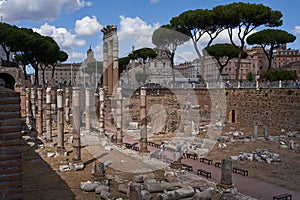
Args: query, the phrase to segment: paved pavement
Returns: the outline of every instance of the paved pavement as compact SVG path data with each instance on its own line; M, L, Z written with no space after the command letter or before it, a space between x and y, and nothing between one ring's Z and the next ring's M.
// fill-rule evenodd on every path
M89 136L89 140L83 138L83 143L89 144L88 149L95 158L99 159L103 162L105 162L113 160L111 167L122 171L126 171L136 173L140 173L152 171L159 166L164 167L168 165L168 164L160 160L154 159L149 160L149 155L144 155L146 163L141 163L141 159L134 159L138 157L143 159L143 155L141 155L137 152L129 149L119 151L114 151L113 155L106 152L104 148L100 148L99 143L95 138L90 138ZM300 192L289 190L289 189L272 184L247 176L244 176L240 174L233 173L233 183L240 193L247 195L260 200L272 200L274 195L285 193L292 194L292 200L300 200ZM213 162L213 165L209 165L205 163L199 162L199 159L194 160L192 159L182 159L182 163L190 165L194 168L192 173L196 174L198 169L203 169L203 170L211 172L212 178L208 180L218 183L220 182L221 174L221 168L215 167ZM136 143L136 146L140 147L139 146L138 142L128 137L124 137L123 142L131 143ZM160 149L148 145L148 150L151 152L157 151ZM166 151L164 154L169 158L173 159L173 153ZM127 155L126 157L124 153ZM128 156L132 158L128 158Z

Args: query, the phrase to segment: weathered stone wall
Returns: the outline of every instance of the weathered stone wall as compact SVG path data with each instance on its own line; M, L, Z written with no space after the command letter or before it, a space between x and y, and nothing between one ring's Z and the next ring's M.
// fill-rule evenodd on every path
M158 104L162 105L167 111L168 117L166 125L169 128L177 124L179 120L182 120L180 111L188 112L192 109L198 109L200 116L200 122L208 122L211 120L212 110L218 106L217 110L225 109L225 116L220 115L220 119L224 117L227 123L234 123L243 126L248 126L252 127L255 123L261 126L265 126L289 130L300 130L300 88L275 88L255 90L255 89L226 89L220 96L213 94L217 92L216 90L196 89L187 93L182 89L177 90L175 89L159 89L159 95L157 95L157 89L147 91L147 108L148 112L152 105ZM130 101L125 102L125 107L129 109L130 116L133 121L139 121L139 97L137 92L128 91L124 90L123 92L126 99L130 99ZM197 95L198 102L191 101L190 95ZM221 100L222 96L226 97L225 101ZM182 99L178 102L178 94ZM131 97L127 96L131 93ZM218 119L212 120L217 121Z
M300 88L278 88L276 89L272 88L270 89L262 89L258 90L254 89L230 89L226 90L227 107L228 119L231 119L230 112L233 110L235 110L236 123L244 124L252 126L256 123L259 125L277 128L282 128L288 130L300 130Z
M22 144L21 125L20 94L18 93L3 87L0 87L0 199L21 199L22 197L22 170Z

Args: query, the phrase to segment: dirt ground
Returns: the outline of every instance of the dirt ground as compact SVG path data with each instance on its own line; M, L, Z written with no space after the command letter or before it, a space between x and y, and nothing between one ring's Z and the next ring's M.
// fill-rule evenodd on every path
M68 163L66 162L72 159L72 145L66 145L66 149L69 155L63 159L58 157L47 157L47 152L53 152L53 148L38 148L38 144L42 144L41 140L34 143L30 141L28 137L24 137L23 165L24 173L24 199L65 199L63 200L72 199L87 200L100 199L93 193L84 193L80 188L80 182L84 182L90 180L93 163L96 159L90 154L86 147L82 147L82 160L85 166L84 170L78 171L71 170L64 172L60 172L59 165ZM249 153L256 149L266 149L272 153L279 153L281 161L268 164L264 162L234 161L234 165L247 169L249 172L249 176L284 187L294 190L300 191L299 181L300 179L300 153L292 151L288 149L281 148L278 141L270 141L257 140L248 142L236 142L227 144L227 148L219 149L217 144L207 157L216 161L244 152ZM109 167L106 172L113 175L117 174L127 178L130 181L132 174L118 171ZM111 185L113 189L112 194L116 197L126 197L118 192L114 186L116 183L112 180ZM286 141L293 140L300 144L300 138L285 138ZM278 130L269 130L271 136L278 134ZM248 130L244 128L240 131L251 134L251 128ZM162 171L156 171L156 177L162 177ZM229 130L228 128L223 134Z

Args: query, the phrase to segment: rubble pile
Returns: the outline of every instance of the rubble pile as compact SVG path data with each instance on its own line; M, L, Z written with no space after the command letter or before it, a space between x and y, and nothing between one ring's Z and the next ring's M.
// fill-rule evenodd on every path
M272 153L265 149L256 149L250 153L246 153L242 152L237 156L231 156L230 158L233 160L239 160L244 161L242 160L255 161L259 161L257 162L263 161L267 162L269 164L273 162L281 162L279 154L275 153Z

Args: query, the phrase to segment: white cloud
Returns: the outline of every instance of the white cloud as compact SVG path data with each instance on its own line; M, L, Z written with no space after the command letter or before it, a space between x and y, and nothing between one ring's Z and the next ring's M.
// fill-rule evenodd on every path
M120 16L120 30L118 34L118 35L120 42L127 43L132 43L127 45L129 45L134 46L136 49L146 47L153 46L153 45L151 40L153 32L161 25L159 23L149 24L148 24L144 21L138 17L133 18L122 16ZM126 49L128 50L126 51L130 50L132 49Z
M71 50L67 50L69 51L66 51L69 57L68 58L69 61L74 60L72 61L76 60L79 61L77 60L81 61L86 58L86 55L85 54L81 52L76 52Z
M158 3L159 0L151 0L149 1L153 4Z
M75 27L75 31L78 35L83 36L91 36L96 34L100 32L103 26L97 21L97 17L96 16L92 16L92 18L88 16L84 17L80 20L76 20Z
M300 34L300 24L299 26L295 26L293 30L291 31L296 34Z
M58 18L61 12L72 12L81 8L85 6L90 6L91 2L87 1L73 0L57 0L53 1L45 0L9 0L5 1L1 1L0 8L0 16L3 16L4 21L11 22L17 22L22 20L39 21L47 19L52 20Z
M46 23L39 28L34 28L33 30L36 32L40 33L41 35L48 36L52 37L58 44L63 50L67 50L77 46L84 46L86 43L86 41L79 39L73 34L66 29L64 28L59 28L50 25Z

